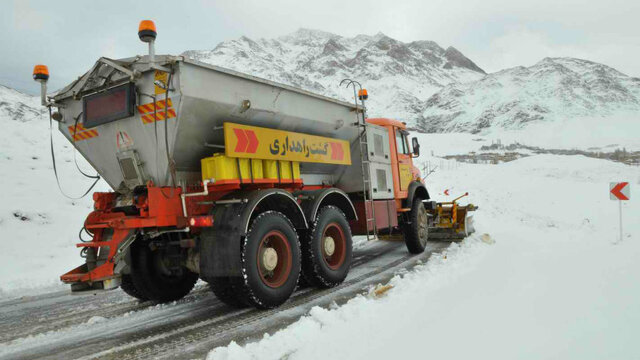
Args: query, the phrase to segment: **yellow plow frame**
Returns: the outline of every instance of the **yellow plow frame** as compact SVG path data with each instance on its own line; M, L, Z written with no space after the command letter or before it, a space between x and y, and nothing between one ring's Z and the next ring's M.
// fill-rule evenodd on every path
M433 220L429 230L429 239L462 239L475 231L473 224L473 219L469 212L475 211L478 207L472 204L464 205L460 205L456 202L462 198L469 195L468 192L448 202L436 203L435 208L427 211Z

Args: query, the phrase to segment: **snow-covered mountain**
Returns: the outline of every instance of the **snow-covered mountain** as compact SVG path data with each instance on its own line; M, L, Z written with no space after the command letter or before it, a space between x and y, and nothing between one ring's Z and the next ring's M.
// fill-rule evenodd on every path
M406 43L391 38L381 33L372 36L360 35L350 38L316 30L300 29L294 33L273 39L252 40L246 37L220 43L212 50L187 50L183 55L205 62L290 85L338 99L353 101L353 90L339 87L340 80L347 78L358 80L369 90L368 110L371 117L381 116L394 117L414 124L424 111L424 101L447 84L473 81L485 77L485 72L469 59L453 47L445 49L432 41L417 41Z
M531 67L516 67L489 74L481 79L470 83L452 83L434 95L426 102L422 119L417 124L419 129L429 132L478 132L488 128L513 130L520 129L533 122L542 122L553 123L570 119L603 118L602 121L635 113L636 119L640 113L640 79L628 76L608 66L590 61L572 58L546 58Z
M546 58L531 67L518 67L487 74L473 62L453 47L445 49L431 41L400 42L381 33L372 36L360 35L350 38L315 30L301 29L291 34L273 39L253 40L245 37L221 43L212 50L191 50L183 54L198 60L287 84L332 97L352 101L353 92L338 86L341 79L348 78L356 79L369 89L369 117L383 116L397 118L425 132L479 132L485 130L520 129L529 124L541 125L567 119L624 117L629 113L640 113L640 79L631 77L603 64L572 58Z
M24 122L38 115L42 112L42 108L39 105L38 98L26 94L0 84L0 118L5 118Z

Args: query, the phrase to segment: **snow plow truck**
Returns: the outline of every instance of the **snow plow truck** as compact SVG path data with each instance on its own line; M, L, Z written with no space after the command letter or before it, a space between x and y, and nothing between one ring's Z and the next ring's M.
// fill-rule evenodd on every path
M429 236L429 228L438 224L438 205L431 198L412 159L420 154L418 141L414 137L410 148L406 124L392 119L366 117L367 92L355 81L345 81L354 90L354 104L347 103L179 56L156 55L154 45L157 33L153 21L140 22L138 37L149 45L148 55L115 60L101 57L90 70L49 98L45 93L49 72L45 65L36 65L33 76L42 85L42 104L48 107L51 121L114 191L93 193L94 207L81 228L90 237L77 244L86 262L60 277L75 293L120 288L137 299L164 302L178 300L189 293L198 279L206 281L219 300L236 307L253 306L264 309L279 306L291 296L300 280L317 287L332 287L344 281L352 260L352 235L402 234L409 253L423 253ZM466 233L464 207L457 207L458 220L453 231Z

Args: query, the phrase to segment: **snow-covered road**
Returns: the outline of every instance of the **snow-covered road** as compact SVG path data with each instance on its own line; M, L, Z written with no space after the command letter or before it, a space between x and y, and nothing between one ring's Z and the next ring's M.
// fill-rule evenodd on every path
M442 250L448 246L447 242L432 243L424 254L417 256L410 255L402 242L377 241L367 243L355 250L353 267L345 283L335 289L321 290L306 288L298 290L291 300L281 307L270 311L260 311L253 309L238 310L230 308L218 301L204 284L199 286L186 298L172 304L156 305L148 302L140 303L131 299L119 290L87 296L71 295L67 291L8 301L0 302L0 359L69 359L112 358L123 359L143 357L152 358L190 359L204 357L210 349L234 341L239 342L261 338L263 333L272 332L295 321L315 306L329 306L343 303L354 296L367 291L367 287L387 281L399 272L403 272L428 259L431 254Z

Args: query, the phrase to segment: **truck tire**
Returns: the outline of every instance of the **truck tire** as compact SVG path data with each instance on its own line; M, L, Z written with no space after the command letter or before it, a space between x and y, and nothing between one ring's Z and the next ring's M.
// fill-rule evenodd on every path
M141 301L145 301L150 300L145 296L141 293L141 292L137 290L130 275L126 274L123 274L121 278L121 284L120 286L123 291L128 295L132 297L136 298Z
M347 275L351 265L352 255L352 237L349 225L343 212L335 206L326 206L321 209L306 236L301 240L302 260L302 273L305 279L309 284L317 287L328 288L338 285L343 282Z
M133 242L130 249L132 262L131 267L130 279L135 289L133 296L142 299L146 299L161 302L169 302L178 300L187 295L192 289L198 279L198 274L190 271L186 267L182 266L178 274L172 275L166 274L166 269L163 269L163 259L164 253L162 249L157 249L153 252L147 242L139 239Z
M239 298L237 288L237 279L232 278L228 277L214 277L207 280L213 293L219 300L228 305L237 308L244 308L248 306L248 304L244 302Z
M422 202L424 200L420 197L416 196L413 201L412 207L408 215L408 222L405 223L403 227L403 232L405 243L409 252L413 254L418 254L424 252L428 239L428 217L427 212Z
M238 281L236 291L240 301L260 309L268 309L276 307L284 303L292 294L296 288L300 272L300 247L297 234L290 220L280 212L274 211L265 211L254 219L242 243L241 252L241 265L243 276L232 280Z

